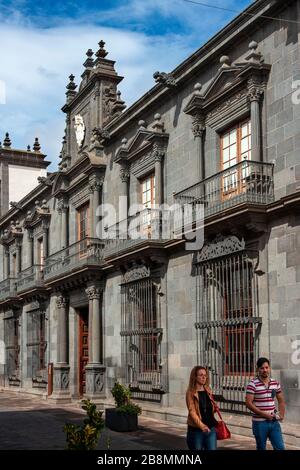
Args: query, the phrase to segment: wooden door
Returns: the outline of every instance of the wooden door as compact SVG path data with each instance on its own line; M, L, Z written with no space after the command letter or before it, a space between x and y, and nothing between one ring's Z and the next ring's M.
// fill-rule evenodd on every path
M85 368L88 362L88 308L80 310L79 319L79 395L82 396L86 391L86 373Z

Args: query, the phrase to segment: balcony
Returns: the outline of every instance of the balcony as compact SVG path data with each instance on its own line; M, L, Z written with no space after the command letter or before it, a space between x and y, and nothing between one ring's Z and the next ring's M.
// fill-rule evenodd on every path
M17 279L16 284L17 293L19 293L37 288L44 286L43 273L43 265L34 265L20 272Z
M194 222L196 218L196 206L204 206L204 217L207 218L231 208L243 204L265 205L274 201L274 165L269 163L255 162L245 160L194 185L174 195L175 201L181 205L193 205Z
M170 239L170 225L171 219L168 219L169 211L162 211L159 209L148 208L118 223L107 228L106 233L107 237L105 241L104 258L108 258L115 257L137 248L152 246Z
M86 238L73 244L68 247L57 252L49 256L46 260L44 268L44 278L45 282L77 272L90 267L99 267L103 258L103 242L98 239Z
M14 277L10 277L0 282L0 303L9 299L15 298L17 297L16 284L16 278Z

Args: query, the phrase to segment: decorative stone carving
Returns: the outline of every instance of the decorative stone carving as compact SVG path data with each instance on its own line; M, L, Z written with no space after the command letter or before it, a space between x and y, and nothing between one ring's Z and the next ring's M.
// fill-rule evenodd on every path
M54 370L54 375L53 379L54 391L67 391L69 387L69 366L63 367L62 366L56 367L55 365Z
M100 299L101 295L103 291L103 287L93 286L89 286L85 291L88 298L88 300Z
M198 114L194 116L192 122L192 130L195 138L200 137L201 139L205 131L205 118L203 115L199 114Z
M95 191L100 191L103 185L104 181L104 177L100 177L95 175L91 175L89 179L89 189L90 193L94 192Z
M168 73L156 71L153 75L154 80L155 78L156 83L160 83L165 85L166 87L171 88L176 86L177 84L175 79L171 73Z
M254 84L252 78L248 83L248 95L247 95L250 101L250 102L255 101L260 101L264 93L264 91L262 87L258 86L257 87L255 83Z
M226 237L222 235L218 235L213 242L206 244L198 254L197 257L197 262L200 263L212 259L217 258L228 255L245 250L245 243L244 239L240 240L235 236Z
M13 208L17 210L21 210L22 209L22 205L18 202L12 201L10 203L11 208Z
M120 168L120 177L122 182L128 182L130 177L130 173L129 168Z
M86 396L91 398L95 398L103 395L105 391L105 367L99 364L88 364L86 367Z
M58 202L57 207L57 211L60 215L63 212L67 212L67 211L69 207L68 202L62 199L61 198Z
M152 159L153 157L155 162L156 161L161 162L164 157L165 153L164 152L159 146L156 142L153 146L152 155Z
M145 266L146 265L142 265L140 266L132 266L134 267L128 269L123 276L123 283L127 283L135 281L141 279L150 277L150 268Z
M217 115L222 114L227 109L233 105L238 104L243 98L247 96L247 92L239 92L233 96L228 99L220 105L207 114L207 120L211 119Z
M65 297L61 295L59 296L58 296L56 300L56 304L58 309L65 308L66 308L68 303L68 299Z
M37 179L39 183L44 185L45 186L51 187L52 185L51 179L46 177L41 177L41 176L37 178Z
M83 118L80 114L76 115L75 114L74 121L75 121L74 124L75 132L77 144L79 149L81 148L85 137L85 130L86 130Z

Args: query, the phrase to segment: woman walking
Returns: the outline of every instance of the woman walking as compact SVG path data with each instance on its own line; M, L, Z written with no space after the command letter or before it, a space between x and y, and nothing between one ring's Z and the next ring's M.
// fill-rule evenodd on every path
M217 446L217 440L215 427L217 423L214 417L216 406L212 396L212 392L208 385L208 376L206 368L201 366L197 366L192 369L190 376L189 385L186 394L186 402L188 410L188 417L187 422L188 426L187 435L187 443L189 450L216 450Z

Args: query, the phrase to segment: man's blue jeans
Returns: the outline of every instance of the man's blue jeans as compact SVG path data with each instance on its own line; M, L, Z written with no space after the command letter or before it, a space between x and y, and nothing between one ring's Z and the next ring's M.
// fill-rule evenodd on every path
M193 428L192 431L188 426L187 437L187 443L189 450L216 450L217 446L217 441L215 428L211 428L210 432L206 433L197 428Z
M266 450L266 445L268 437L269 438L274 450L285 450L280 424L277 420L271 421L266 420L264 421L259 421L253 422L252 429L256 440L256 444L257 450Z

